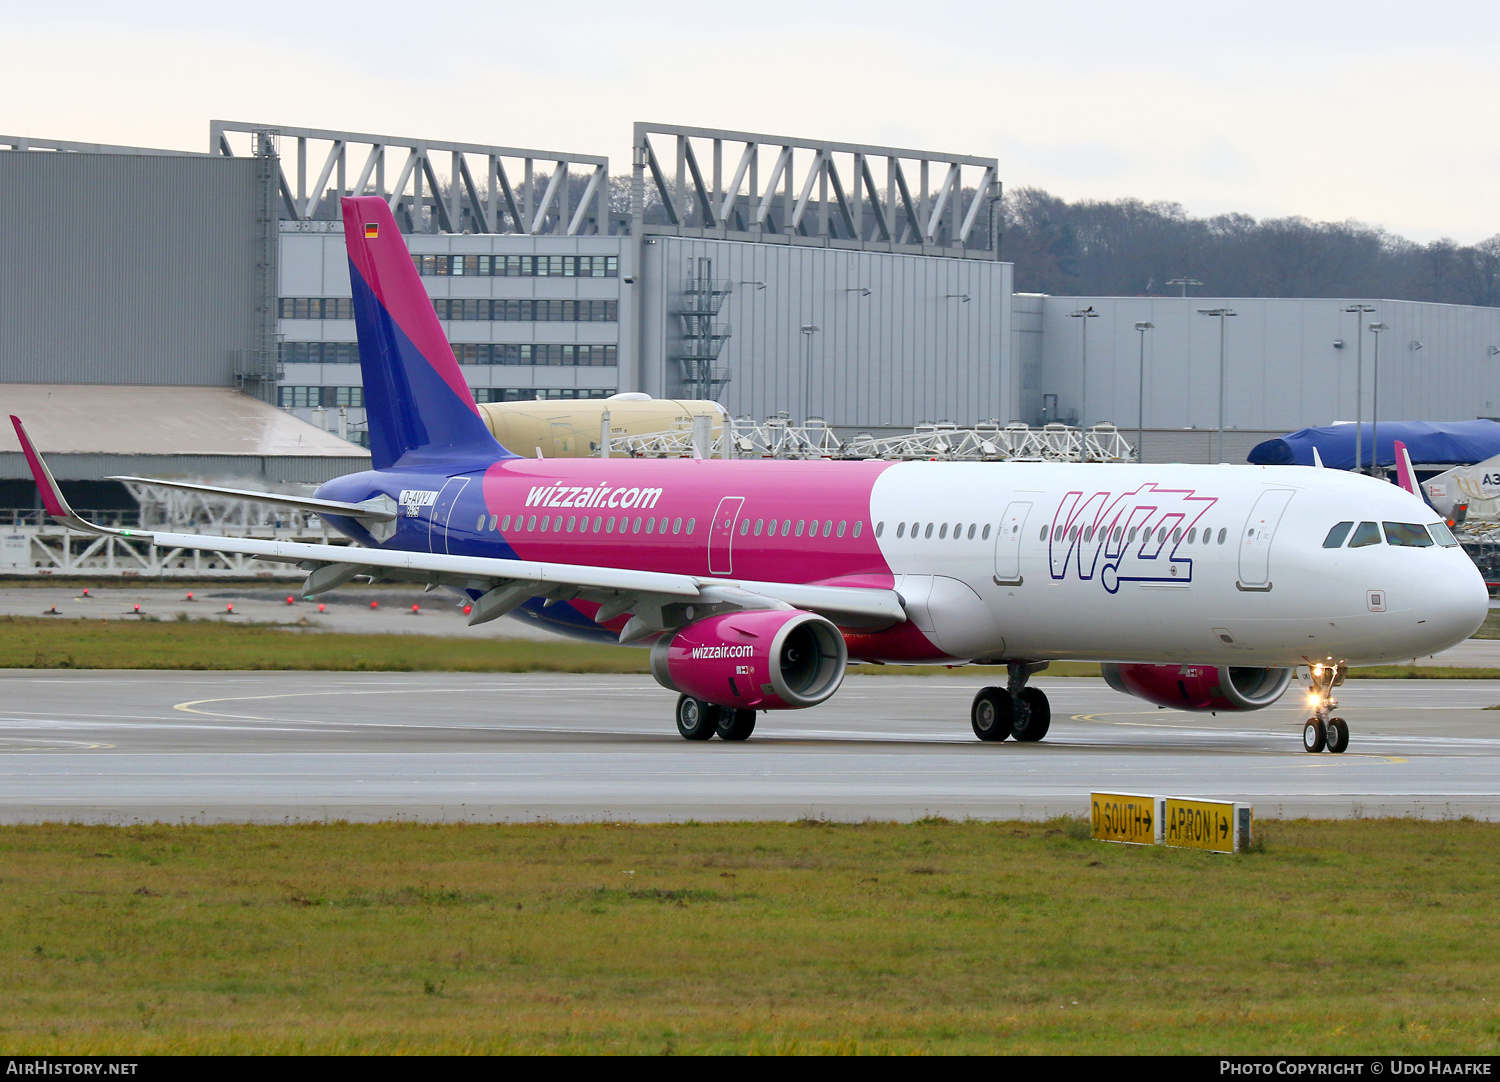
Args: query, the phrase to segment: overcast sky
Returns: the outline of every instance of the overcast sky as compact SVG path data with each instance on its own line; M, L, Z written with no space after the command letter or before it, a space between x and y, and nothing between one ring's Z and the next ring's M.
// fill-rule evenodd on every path
M1263 0L1253 7L1172 0L1011 2L762 0L750 4L603 2L519 5L461 0L432 4L283 2L225 6L143 0L132 5L75 0L64 7L3 5L0 133L204 150L210 117L609 154L612 173L628 170L631 121L681 123L996 156L1006 186L1035 185L1072 199L1125 197L1182 202L1189 212L1363 220L1423 242L1445 235L1470 243L1498 233L1500 5L1459 0L1412 3Z

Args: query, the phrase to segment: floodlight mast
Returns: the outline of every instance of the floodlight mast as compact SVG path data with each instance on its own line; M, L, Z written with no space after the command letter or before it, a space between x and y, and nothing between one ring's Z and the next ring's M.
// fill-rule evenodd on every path
M1374 313L1374 306L1359 303L1345 307L1342 312L1356 314L1357 363L1356 380L1356 441L1355 472L1364 471L1362 438L1362 351L1363 335L1358 332L1365 313Z
M1390 329L1387 324L1381 322L1368 324L1368 331L1375 335L1374 344L1373 377L1372 428L1372 474L1378 466L1378 399L1379 355L1380 339L1381 333Z
M1138 373L1138 422L1136 452L1136 460L1139 464L1142 460L1144 421L1144 347L1146 331L1154 329L1154 324L1148 321L1139 321L1134 324L1134 329L1138 332L1140 340L1139 368Z
M1225 321L1227 317L1233 317L1238 314L1232 309L1223 307L1219 308L1197 310L1201 314L1219 318L1220 328L1218 418L1216 449L1216 462L1223 463L1223 445L1225 414L1225 362L1226 352Z
M1099 314L1090 306L1084 309L1074 311L1069 313L1069 318L1080 318L1082 333L1082 352L1079 421L1080 427L1087 427L1087 334L1088 318L1098 318Z

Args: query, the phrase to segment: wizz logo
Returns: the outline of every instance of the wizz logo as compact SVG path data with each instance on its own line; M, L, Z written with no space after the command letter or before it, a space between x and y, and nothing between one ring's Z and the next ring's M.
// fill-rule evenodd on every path
M1159 489L1149 482L1133 492L1118 495L1101 491L1087 496L1081 490L1066 494L1058 507L1048 537L1051 578L1058 581L1073 575L1083 581L1098 580L1109 593L1117 592L1122 582L1192 582L1194 544L1202 544L1197 535L1196 526L1217 501L1217 497L1196 495L1193 490Z

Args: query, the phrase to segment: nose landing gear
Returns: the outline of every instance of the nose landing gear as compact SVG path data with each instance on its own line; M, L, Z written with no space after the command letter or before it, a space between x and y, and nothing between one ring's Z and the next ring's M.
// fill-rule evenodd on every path
M1050 728L1050 702L1040 689L1026 686L1030 675L1047 667L1047 662L1011 662L1007 664L1009 676L1007 687L984 687L977 693L971 708L971 722L974 733L982 741L999 742L1011 737L1021 742L1040 741Z
M1313 716L1304 724L1303 737L1304 751L1316 753L1326 750L1335 754L1343 753L1347 749L1350 735L1348 726L1343 718L1329 716L1339 703L1332 696L1332 689L1342 684L1348 667L1342 663L1332 664L1313 664L1310 669Z

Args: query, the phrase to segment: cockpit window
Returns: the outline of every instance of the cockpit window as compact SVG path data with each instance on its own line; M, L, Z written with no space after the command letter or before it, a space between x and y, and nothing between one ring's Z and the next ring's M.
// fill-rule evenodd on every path
M1350 548L1381 544L1380 532L1375 522L1361 522L1355 530L1349 545Z
M1352 520L1339 523L1332 527L1323 544L1324 549L1335 549L1341 547L1353 526Z
M1426 528L1420 524L1383 522L1387 543L1399 547L1431 547L1434 543Z
M1440 522L1428 524L1427 529L1437 544L1443 547L1457 547L1458 543L1451 531L1445 523Z

